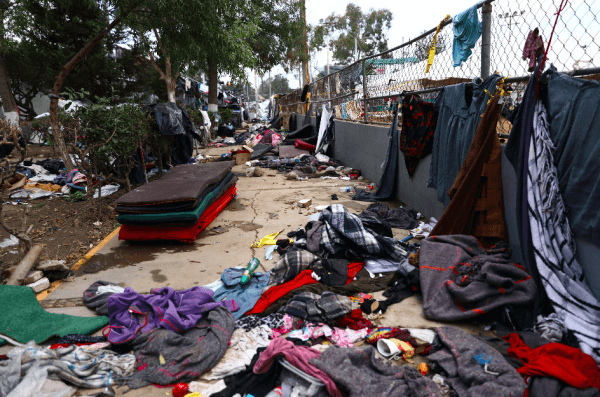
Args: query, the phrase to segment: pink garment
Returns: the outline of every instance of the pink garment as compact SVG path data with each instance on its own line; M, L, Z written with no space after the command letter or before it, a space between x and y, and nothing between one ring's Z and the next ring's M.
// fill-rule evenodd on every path
M293 325L293 321L291 316L287 314L285 314L283 320L284 324L280 328L274 329L272 329L272 334L273 338L278 338L285 334L286 334L292 330Z
M369 330L365 328L357 331L351 329L347 329L333 328L333 334L329 339L338 346L343 347L353 347L355 342L365 338Z
M254 373L260 374L266 372L270 367L277 356L282 355L291 364L297 368L314 377L319 379L324 382L329 393L333 397L342 397L344 396L329 376L309 363L310 359L319 357L321 353L316 350L306 346L297 346L293 343L283 338L275 338L261 354L253 369Z
M281 135L274 133L272 135L272 145L275 146L279 145L282 141Z

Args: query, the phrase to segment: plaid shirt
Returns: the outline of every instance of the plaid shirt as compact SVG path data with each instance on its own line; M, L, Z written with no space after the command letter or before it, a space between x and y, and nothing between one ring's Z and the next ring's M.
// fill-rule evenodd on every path
M320 220L325 222L322 235L321 246L327 252L334 254L348 248L352 249L357 248L360 253L366 258L390 257L397 261L407 257L407 252L399 246L399 241L389 237L377 236L366 230L361 221L357 216L352 214L341 204L334 204L325 209L322 213Z
M345 316L352 311L352 301L348 297L336 294L329 291L325 291L320 295L305 291L296 293L292 299L290 299L286 305L279 309L279 313L285 313L302 319L310 322L323 323L329 323L334 320Z
M314 266L321 263L321 259L317 256L305 250L287 251L285 254L275 266L274 268L270 270L271 274L268 285L270 286L275 285L279 285L292 280L301 272Z

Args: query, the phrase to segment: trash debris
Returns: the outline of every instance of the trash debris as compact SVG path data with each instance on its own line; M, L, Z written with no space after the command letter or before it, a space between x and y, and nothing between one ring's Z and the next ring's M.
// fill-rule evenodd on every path
M312 199L305 199L298 201L298 207L303 208L307 208L311 206L312 204Z
M12 235L9 236L11 237L4 239L4 240L0 242L0 249L18 245L19 243L19 239L16 237Z
M36 294L41 292L49 288L50 288L50 282L48 278L45 277L41 279L32 283L25 285L28 287L32 288L33 290Z

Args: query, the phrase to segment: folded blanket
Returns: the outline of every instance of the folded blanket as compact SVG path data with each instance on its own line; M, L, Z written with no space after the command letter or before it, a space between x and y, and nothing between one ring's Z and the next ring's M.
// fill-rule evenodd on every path
M197 224L204 211L218 199L237 182L237 177L230 172L229 175L221 182L217 188L210 192L203 198L201 203L196 207L187 211L160 213L155 214L151 213L145 214L120 214L117 219L120 224L141 225L146 225L180 226L183 225L191 226Z
M201 232L216 218L236 195L236 187L233 186L205 210L195 225L175 226L154 225L146 226L125 224L121 226L119 233L119 239L127 241L142 241L165 240L172 240L193 243Z
M231 171L235 163L231 162L217 162L197 164L187 164L176 166L169 172L160 179L141 186L134 190L124 195L115 201L117 205L136 206L152 205L176 202L180 204L184 203L188 203L191 208L196 204L198 198L209 185L217 183L223 180Z

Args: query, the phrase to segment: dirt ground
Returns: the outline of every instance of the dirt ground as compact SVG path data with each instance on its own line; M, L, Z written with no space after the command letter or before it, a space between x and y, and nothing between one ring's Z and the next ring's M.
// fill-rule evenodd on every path
M32 239L33 244L43 244L45 247L40 259L50 259L65 260L69 267L76 263L87 252L100 241L112 232L119 225L116 221L117 215L114 211L114 201L127 192L122 188L110 196L96 200L88 200L76 202L71 202L59 197L52 197L33 200L23 200L17 205L7 204L18 200L9 199L6 191L0 191L4 206L3 211L7 224L12 227L20 228L23 221L23 215L28 204L30 205L25 228L33 227L29 234ZM19 251L17 245L4 248L0 248L0 271L15 265L21 260L23 255ZM48 146L28 145L27 159L59 158L53 152L52 148ZM9 234L0 227L0 242L9 238ZM132 188L139 186L135 184Z

